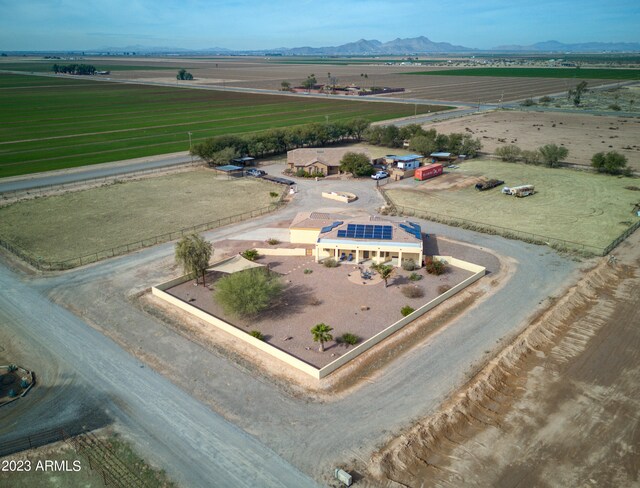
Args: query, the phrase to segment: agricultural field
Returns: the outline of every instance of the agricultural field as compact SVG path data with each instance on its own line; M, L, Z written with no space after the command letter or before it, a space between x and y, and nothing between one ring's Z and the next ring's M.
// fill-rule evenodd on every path
M79 78L41 77L0 74L0 115L3 121L0 134L0 178L30 173L188 150L190 132L194 143L215 135L251 133L277 127L286 127L315 122L345 120L360 117L375 121L414 115L415 106L392 103L373 103L332 99L291 97L231 92L116 83ZM420 105L417 113L442 110L448 107Z
M480 68L470 68L466 69L434 70L405 73L411 75L465 76L482 77L502 77L517 78L521 77L530 78L573 78L581 80L597 79L600 80L606 79L613 80L640 80L640 69L593 68Z
M229 86L260 89L280 90L282 81L289 81L293 86L300 85L310 74L314 73L319 83L326 83L330 78L336 78L338 84L361 86L367 88L372 86L403 87L407 92L381 96L377 98L437 100L443 102L482 103L494 103L525 99L564 91L582 79L554 78L489 77L469 76L445 76L450 70L444 70L440 67L427 67L422 69L415 66L396 64L385 65L386 57L379 60L368 58L328 58L306 57L286 58L234 57L213 57L209 58L181 58L177 59L155 58L117 58L110 62L121 64L139 64L168 67L166 71L141 70L112 72L111 78L122 80L130 79L151 82L175 82L176 69L187 66L195 78L190 84L223 87ZM424 71L437 70L442 76L405 76L417 69ZM590 88L611 83L612 79L588 79ZM87 58L87 62L97 63L105 60ZM453 63L464 63L464 59L452 59ZM419 61L434 63L438 58Z
M498 147L513 144L525 150L534 150L548 143L554 143L566 147L569 151L566 163L590 166L592 156L598 152L618 151L627 157L629 166L635 171L640 171L640 141L638 137L640 130L640 119L629 117L610 117L573 113L526 111L496 111L439 122L430 126L443 133L464 132L481 139L484 153L493 153Z
M634 206L640 204L640 192L625 188L638 186L638 179L621 178L563 169L556 169L487 160L475 160L462 163L458 170L450 170L443 176L421 183L413 181L390 185L386 193L396 205L412 208L440 215L446 219L463 219L475 222L490 233L493 227L500 227L518 232L534 234L548 238L574 242L572 249L594 251L605 247L639 219L634 212ZM494 178L504 180L507 187L528 184L535 185L536 194L525 198L518 198L501 194L500 187L482 192L476 191L473 186L481 178Z
M51 261L63 261L118 247L126 244L266 207L278 201L269 193L282 191L280 186L252 178L228 179L217 176L212 170L200 170L151 178L21 202L0 208L0 239L20 248L30 256Z

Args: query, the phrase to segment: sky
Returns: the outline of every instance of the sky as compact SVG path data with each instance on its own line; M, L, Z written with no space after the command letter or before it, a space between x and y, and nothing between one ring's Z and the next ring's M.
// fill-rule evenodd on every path
M280 1L238 0L0 0L0 51L39 50L88 50L106 47L142 46L199 49L215 47L243 50L309 46L333 46L363 38L384 41L424 35L433 41L446 42L473 48L488 48L508 44L525 45L548 40L572 43L592 41L611 42L640 42L640 1L573 0L569 1L529 0L388 1L378 0L284 0Z

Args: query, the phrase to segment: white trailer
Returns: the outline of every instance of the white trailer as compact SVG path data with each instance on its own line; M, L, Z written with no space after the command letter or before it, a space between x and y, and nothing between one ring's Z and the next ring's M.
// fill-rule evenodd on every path
M518 197L523 197L531 195L535 193L535 189L534 185L522 185L514 187L505 187L502 189L502 193L508 195L512 195Z

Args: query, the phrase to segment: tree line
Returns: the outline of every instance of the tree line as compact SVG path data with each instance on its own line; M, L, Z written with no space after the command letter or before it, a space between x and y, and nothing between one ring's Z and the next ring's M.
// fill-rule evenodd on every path
M445 134L438 134L435 129L425 130L420 124L412 124L399 128L394 125L390 125L369 127L362 137L370 144L396 148L403 147L405 141L409 141L409 149L426 156L434 152L449 152L456 155L464 154L469 157L475 157L482 148L481 140L472 138L470 134L457 133Z
M285 153L290 150L307 146L312 147L349 141L361 141L364 133L371 123L367 119L355 118L350 120L322 123L315 123L292 127L271 129L261 132L242 136L232 135L223 135L210 138L193 146L191 153L214 166L227 164L230 160L243 155L249 155L260 158Z
M498 147L495 151L496 156L507 162L515 162L519 161L527 164L540 165L544 165L551 168L559 167L564 159L568 156L569 152L567 148L553 144L547 144L535 150L523 150L515 145L510 145ZM633 173L627 165L627 157L615 151L611 151L606 153L602 152L595 153L591 159L591 165L597 172L615 175L624 175L629 176Z
M75 64L63 65L53 64L52 71L56 73L63 73L77 75L94 75L97 70L96 70L95 66L86 64Z

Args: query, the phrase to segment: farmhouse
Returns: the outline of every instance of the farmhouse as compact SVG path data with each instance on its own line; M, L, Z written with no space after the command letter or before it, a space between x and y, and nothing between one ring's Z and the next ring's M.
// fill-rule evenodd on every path
M368 220L350 220L324 213L299 213L290 226L290 239L292 243L315 244L314 256L317 262L328 258L360 264L365 262L384 263L400 266L404 260L411 259L420 266L422 262L423 244L421 228L418 224L406 221L399 223L372 217Z
M287 162L289 169L295 172L303 170L311 174L320 173L326 176L332 175L340 173L340 162L347 152L353 152L353 149L343 148L302 148L293 150L287 152ZM369 156L368 151L359 149L358 151Z
M413 170L421 166L424 156L416 154L412 154L408 155L401 156L393 155L388 155L384 158L387 165L391 165L392 167L396 167L402 170Z

